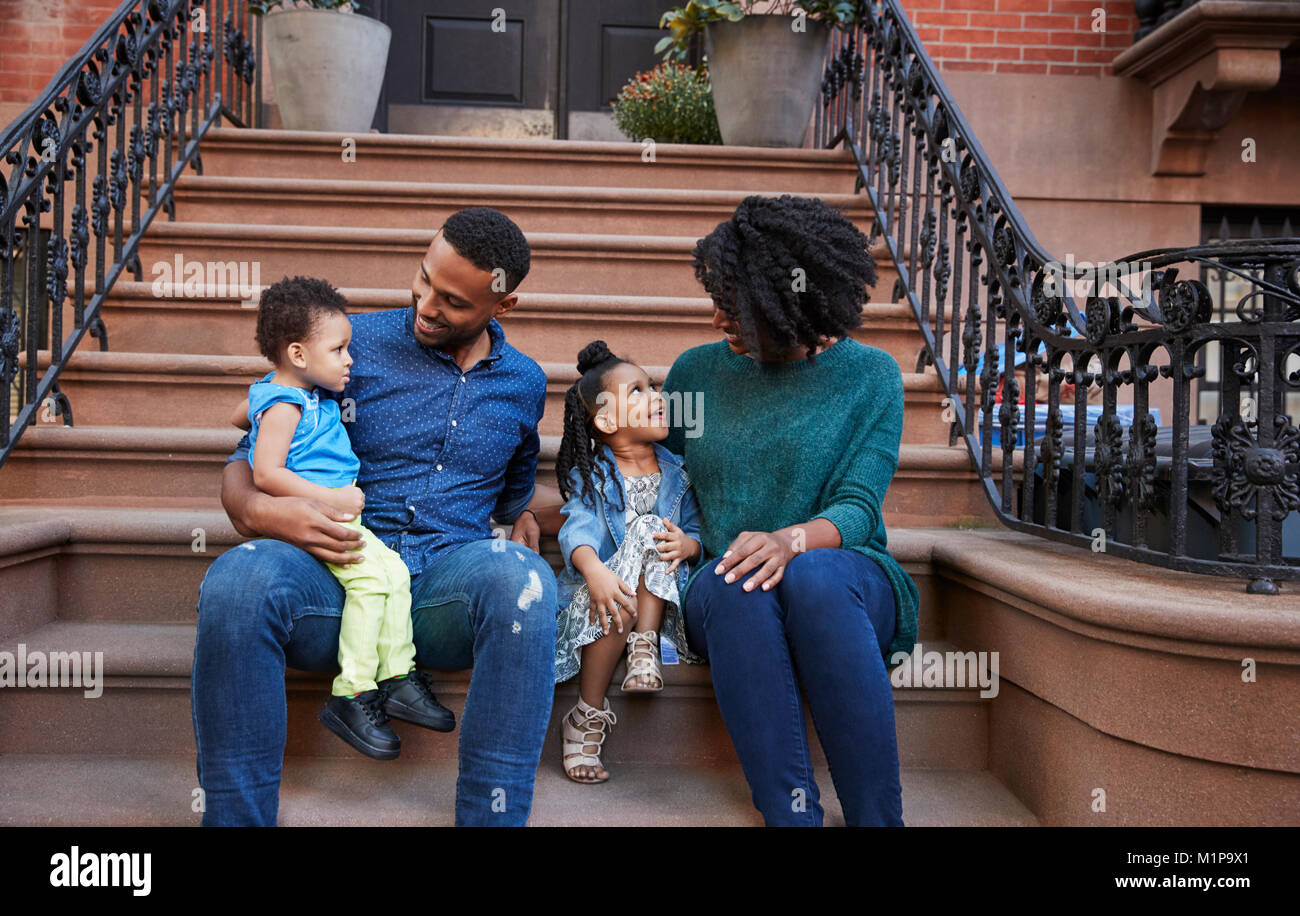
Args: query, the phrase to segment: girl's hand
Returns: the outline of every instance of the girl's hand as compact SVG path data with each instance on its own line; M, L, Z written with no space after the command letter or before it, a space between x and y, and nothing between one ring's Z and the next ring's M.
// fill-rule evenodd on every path
M700 556L701 550L699 542L689 536L667 518L663 518L668 531L656 533L652 536L660 542L657 546L660 558L669 563L666 572L671 573L676 571L682 562L689 562Z
M611 618L616 623L619 633L624 633L622 618L618 611L620 607L627 611L634 619L637 615L635 596L635 590L609 569L603 566L586 579L590 597L589 619L593 624L598 620L605 634L609 634Z
M341 511L349 513L355 516L359 516L364 508L365 500L364 494L360 488L355 486L349 486L343 488L332 490L329 496L324 501Z
M750 591L759 586L765 591L772 589L780 582L785 568L795 555L792 538L781 532L741 532L715 566L715 574L725 575L725 583L738 582L752 571L757 570L744 584L744 590Z

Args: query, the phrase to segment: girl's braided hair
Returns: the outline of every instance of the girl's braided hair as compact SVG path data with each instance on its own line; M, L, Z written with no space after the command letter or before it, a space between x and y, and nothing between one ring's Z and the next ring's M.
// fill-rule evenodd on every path
M759 355L759 328L773 345L788 350L807 346L811 357L822 336L838 338L860 325L862 308L877 278L876 263L869 251L870 239L842 214L816 198L795 197L787 194L774 198L754 195L744 198L731 218L698 241L692 253L695 275L717 305L737 323L749 352Z
M609 475L599 460L593 420L598 411L598 397L604 389L603 378L614 367L627 361L615 356L602 339L586 345L578 356L577 366L580 376L566 393L563 434L556 458L556 472L561 496L567 501L573 493L570 477L573 468L577 467L582 483L581 496L583 503L596 508L595 494L610 475L614 478L619 491L620 511L625 510L623 490L611 468Z

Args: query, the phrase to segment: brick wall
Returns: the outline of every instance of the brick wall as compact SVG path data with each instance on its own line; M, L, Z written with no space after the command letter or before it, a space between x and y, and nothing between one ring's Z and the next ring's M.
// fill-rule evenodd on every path
M121 0L0 0L0 103L21 103L19 109L31 103L63 64L87 42L94 32L120 4Z
M901 0L929 53L942 70L1027 73L1103 76L1116 55L1132 44L1136 23L1132 0ZM1093 21L1104 22L1104 31L1093 31ZM1104 9L1104 20L1094 14L1094 10Z

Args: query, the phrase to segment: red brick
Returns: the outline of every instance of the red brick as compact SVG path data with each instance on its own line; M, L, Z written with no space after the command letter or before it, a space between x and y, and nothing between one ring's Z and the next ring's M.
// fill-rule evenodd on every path
M1051 13L1069 13L1091 17L1094 10L1100 7L1104 8L1098 0L1051 0Z
M1073 29L1075 24L1074 17L1070 15L1024 15L1023 20L1023 28L1049 31L1060 29Z
M914 24L918 26L925 25L950 26L967 26L969 13L963 12L929 11L920 11L911 17Z
M958 41L973 44L989 44L994 43L996 36L995 31L990 29L970 29L944 28L943 33L943 41L948 42Z
M1035 63L1011 62L1003 61L996 64L996 72L1001 73L1029 73L1046 74L1048 65L1043 63Z
M1076 51L1076 62L1081 63L1102 63L1109 64L1117 55L1117 50L1113 49L1095 49L1081 48Z
M933 59L967 59L968 46L956 44L938 44L931 46L926 46Z
M997 32L996 43L1005 46L1020 46L1038 44L1039 42L1035 33L1018 30L1006 30L1004 29Z
M1033 13L1046 13L1049 8L1049 0L997 0L997 7L998 11Z
M922 43L928 44L941 41L942 30L937 27L917 27L917 33Z
M1049 75L1095 76L1100 76L1105 72L1104 68L1097 66L1083 66L1071 64L1056 64L1054 63L1049 66Z
M1090 37L1086 33L1072 32L1054 32L1048 34L1046 44L1061 47L1079 47L1086 46L1090 41Z
M1031 61L1073 62L1075 50L1065 48L1052 48L1031 47L1023 49L1023 60Z
M1017 13L1010 14L1006 13L972 13L970 15L970 26L977 28L993 28L1004 29L1009 28L1018 29L1021 24L1021 15Z
M958 72L993 72L994 64L988 61L954 61L941 64L941 68L951 71Z
M970 59L975 60L1021 60L1021 48L1017 46L1010 47L1002 46L976 46L970 48Z

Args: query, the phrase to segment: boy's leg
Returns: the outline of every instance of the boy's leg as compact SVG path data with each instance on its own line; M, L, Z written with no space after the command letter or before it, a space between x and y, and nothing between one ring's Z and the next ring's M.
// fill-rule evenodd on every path
M473 669L460 729L456 817L457 825L520 826L527 821L554 693L554 659L558 603L554 575L546 561L526 547L494 538L466 543L447 553L412 582L415 645L421 662L435 668L456 669L472 664Z
M325 564L346 591L337 654L340 673L333 681L332 692L333 696L349 696L376 689L380 655L378 648L380 631L390 590L389 570L380 551L385 547L357 520L345 524L358 530L362 538L365 561L347 566Z
M382 557L390 589L380 626L377 646L378 656L377 681L408 674L415 666L416 653L413 641L410 582L409 571L399 555L375 538L374 556ZM366 551L373 550L367 540Z
M286 729L285 666L314 671L332 671L335 664L343 590L321 563L297 547L275 540L254 540L232 548L215 560L200 586L191 693L199 785L204 793L203 825L275 825Z

